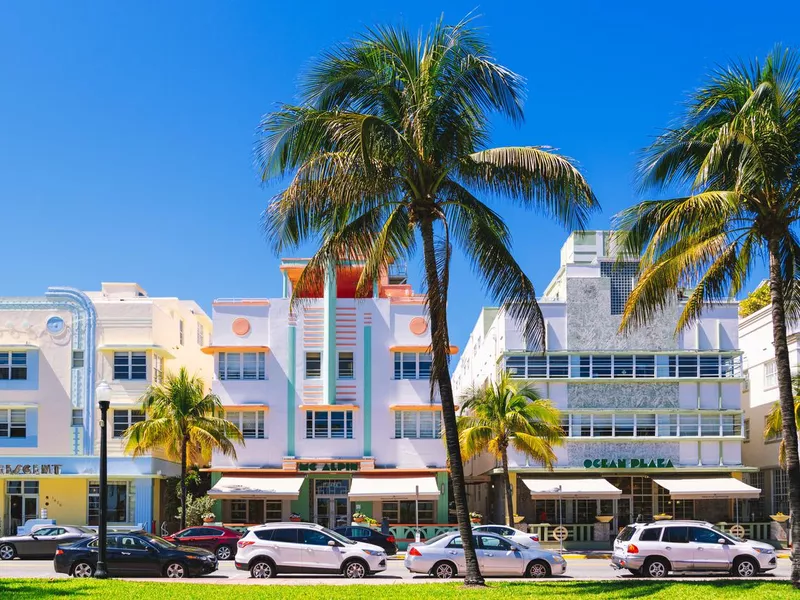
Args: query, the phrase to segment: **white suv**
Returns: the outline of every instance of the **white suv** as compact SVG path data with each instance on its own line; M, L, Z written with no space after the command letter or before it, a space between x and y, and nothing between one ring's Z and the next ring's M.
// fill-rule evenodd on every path
M239 540L235 563L237 570L249 570L253 578L269 578L281 573L316 573L341 574L348 578L361 578L385 570L387 555L383 549L374 545L350 540L333 531L316 524L291 522L267 524L249 528L247 534Z
M742 540L703 521L662 521L651 523L637 523L625 527L615 539L611 565L618 569L626 568L636 576L663 577L671 571L724 571L740 577L752 577L763 571L775 569L777 565L774 547L764 543Z

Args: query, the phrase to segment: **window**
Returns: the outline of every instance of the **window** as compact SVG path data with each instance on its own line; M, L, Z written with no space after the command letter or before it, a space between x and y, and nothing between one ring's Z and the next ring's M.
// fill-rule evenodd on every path
M143 411L139 410L115 409L113 412L113 429L112 438L122 438L126 430L135 423L141 422L145 420L145 415Z
M569 363L568 356L549 356L549 378L567 378L569 375Z
M570 429L570 419L571 415L567 413L562 412L560 416L560 425L562 430L565 437L570 437L571 434Z
M698 415L679 415L679 431L681 437L695 437L699 435L698 420Z
M72 368L82 368L84 365L84 351L78 350L72 351Z
M638 414L636 417L636 435L639 437L654 437L656 434L656 414Z
M436 439L441 438L441 411L395 411L395 438L428 439Z
M282 522L282 503L280 500L240 499L234 499L230 501L230 516L231 522L238 524L258 524L270 522Z
M659 541L663 528L659 527L643 529L639 537L639 541Z
M266 376L265 369L265 352L251 353L234 353L220 352L218 356L218 371L217 375L220 380L265 380Z
M353 411L306 411L306 439L322 439L326 438L337 439L353 439Z
M506 540L491 536L477 535L478 547L482 549L486 550L511 551L511 544Z
M525 378L526 374L526 356L507 356L505 363L505 368L511 375L511 377L518 378ZM398 372L397 368L398 362L396 353L395 358L395 378L398 379L402 378Z
M781 431L776 432L772 435L765 435L764 438L765 443L776 443L782 441L782 429ZM765 427L765 432L767 424L768 417L764 417Z
M321 377L322 360L322 356L320 352L307 352L305 359L305 377L308 379L317 379Z
M720 357L716 355L712 356L702 355L699 358L699 376L702 378L716 378L720 377Z
M127 511L128 501L128 484L123 482L108 482L107 497L108 522L119 523L124 523L128 521ZM89 486L88 503L88 525L98 525L100 513L100 485L96 482L90 482Z
M624 308L627 301L628 297L632 290L638 273L638 263L634 262L617 263L611 262L601 262L601 276L610 279L610 315L620 315L624 312Z
M697 356L678 356L678 377L685 378L697 378L698 374L698 360Z
M612 414L597 414L593 416L593 437L609 437L613 435L612 422Z
M354 379L354 357L353 352L338 352L338 368L337 379Z
M744 429L743 434L744 438L743 443L749 443L750 439L750 419L744 419Z
M583 414L573 414L571 417L572 426L571 431L573 437L591 437L591 415Z
M184 322L181 318L181 320L179 320L179 343L182 347L184 344Z
M238 427L245 439L266 439L265 424L265 411L261 410L248 410L246 411L226 411L226 419Z
M654 377L655 373L655 356L649 355L637 355L635 358L635 376L638 378L647 378Z
M0 352L0 380L27 380L27 352Z
M720 420L719 415L701 415L700 434L702 436L720 436Z
M162 383L164 375L164 369L163 364L164 360L162 356L155 354L153 356L153 383Z
M724 536L713 530L700 527L690 527L690 540L697 543L714 544L718 544L718 540Z
M782 512L785 514L790 514L789 507L789 483L787 470L779 469L773 469L773 499L775 512Z
M199 346L203 346L205 338L203 325L199 322L197 325L197 343Z
M592 378L610 378L612 375L612 370L611 366L612 358L610 355L596 355L591 357L592 359Z
M689 543L689 528L676 526L677 527L666 527L664 533L662 541L674 543Z
M81 427L83 424L83 409L73 409L71 415L71 425L74 427Z
M301 539L299 530L287 528L286 529L280 528L282 529L275 529L272 536L272 542L289 543L297 544L299 539Z
M0 409L0 438L27 438L27 413L26 409Z
M114 380L146 380L147 375L146 362L146 352L114 352Z
M429 379L431 372L431 364L432 360L430 353L394 352L394 379ZM522 357L523 361L523 369L520 376L524 378L524 361L525 357Z
M614 418L615 424L615 436L620 437L633 437L634 433L634 414L616 414Z
M301 542L307 545L322 546L328 546L328 542L333 539L320 531L312 529L301 530L303 536Z
M742 436L742 420L741 415L729 415L724 414L720 415L721 423L721 436Z
M387 518L391 524L411 524L415 523L415 501L384 501L382 507L383 516ZM434 524L434 501L425 501L419 500L419 524Z
M547 357L542 355L536 355L534 356L528 356L527 363L527 378L539 379L547 377Z
M671 378L676 376L676 356L668 355L658 355L656 358L656 377L661 378Z
M633 356L627 355L617 355L613 357L614 367L614 378L630 378L634 376L633 365Z
M775 360L772 360L764 364L764 388L772 388L777 386L777 369Z
M678 416L674 414L659 414L657 417L657 436L662 437L675 437L678 433L677 429L678 421Z

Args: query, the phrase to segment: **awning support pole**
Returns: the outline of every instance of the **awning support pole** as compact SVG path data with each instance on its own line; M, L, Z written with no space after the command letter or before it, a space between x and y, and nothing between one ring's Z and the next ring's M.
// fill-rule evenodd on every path
M420 542L419 516L419 488L418 484L415 488L415 523L416 527L415 538L415 542L418 543Z

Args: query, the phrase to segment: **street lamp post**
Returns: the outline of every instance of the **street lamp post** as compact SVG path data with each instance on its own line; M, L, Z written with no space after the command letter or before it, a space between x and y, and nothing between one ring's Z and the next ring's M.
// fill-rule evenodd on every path
M107 417L111 393L111 388L105 381L101 381L96 390L96 395L100 409L100 463L99 470L100 512L98 528L98 542L99 554L95 573L95 577L99 579L109 578L106 566L107 560L107 441Z

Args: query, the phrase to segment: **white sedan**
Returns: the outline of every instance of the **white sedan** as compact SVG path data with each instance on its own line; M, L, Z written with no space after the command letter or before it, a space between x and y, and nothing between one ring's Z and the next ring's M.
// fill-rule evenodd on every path
M501 536L489 533L476 533L473 537L480 570L484 576L526 576L536 578L549 577L553 575L562 575L566 570L566 562L562 556L553 552L518 545ZM437 536L422 544L410 544L403 564L410 572L428 574L441 579L448 579L464 574L467 569L460 535L455 531Z
M517 544L528 547L538 547L540 541L538 535L524 532L510 527L499 525L479 525L472 528L475 533L491 533L502 536L512 541Z

